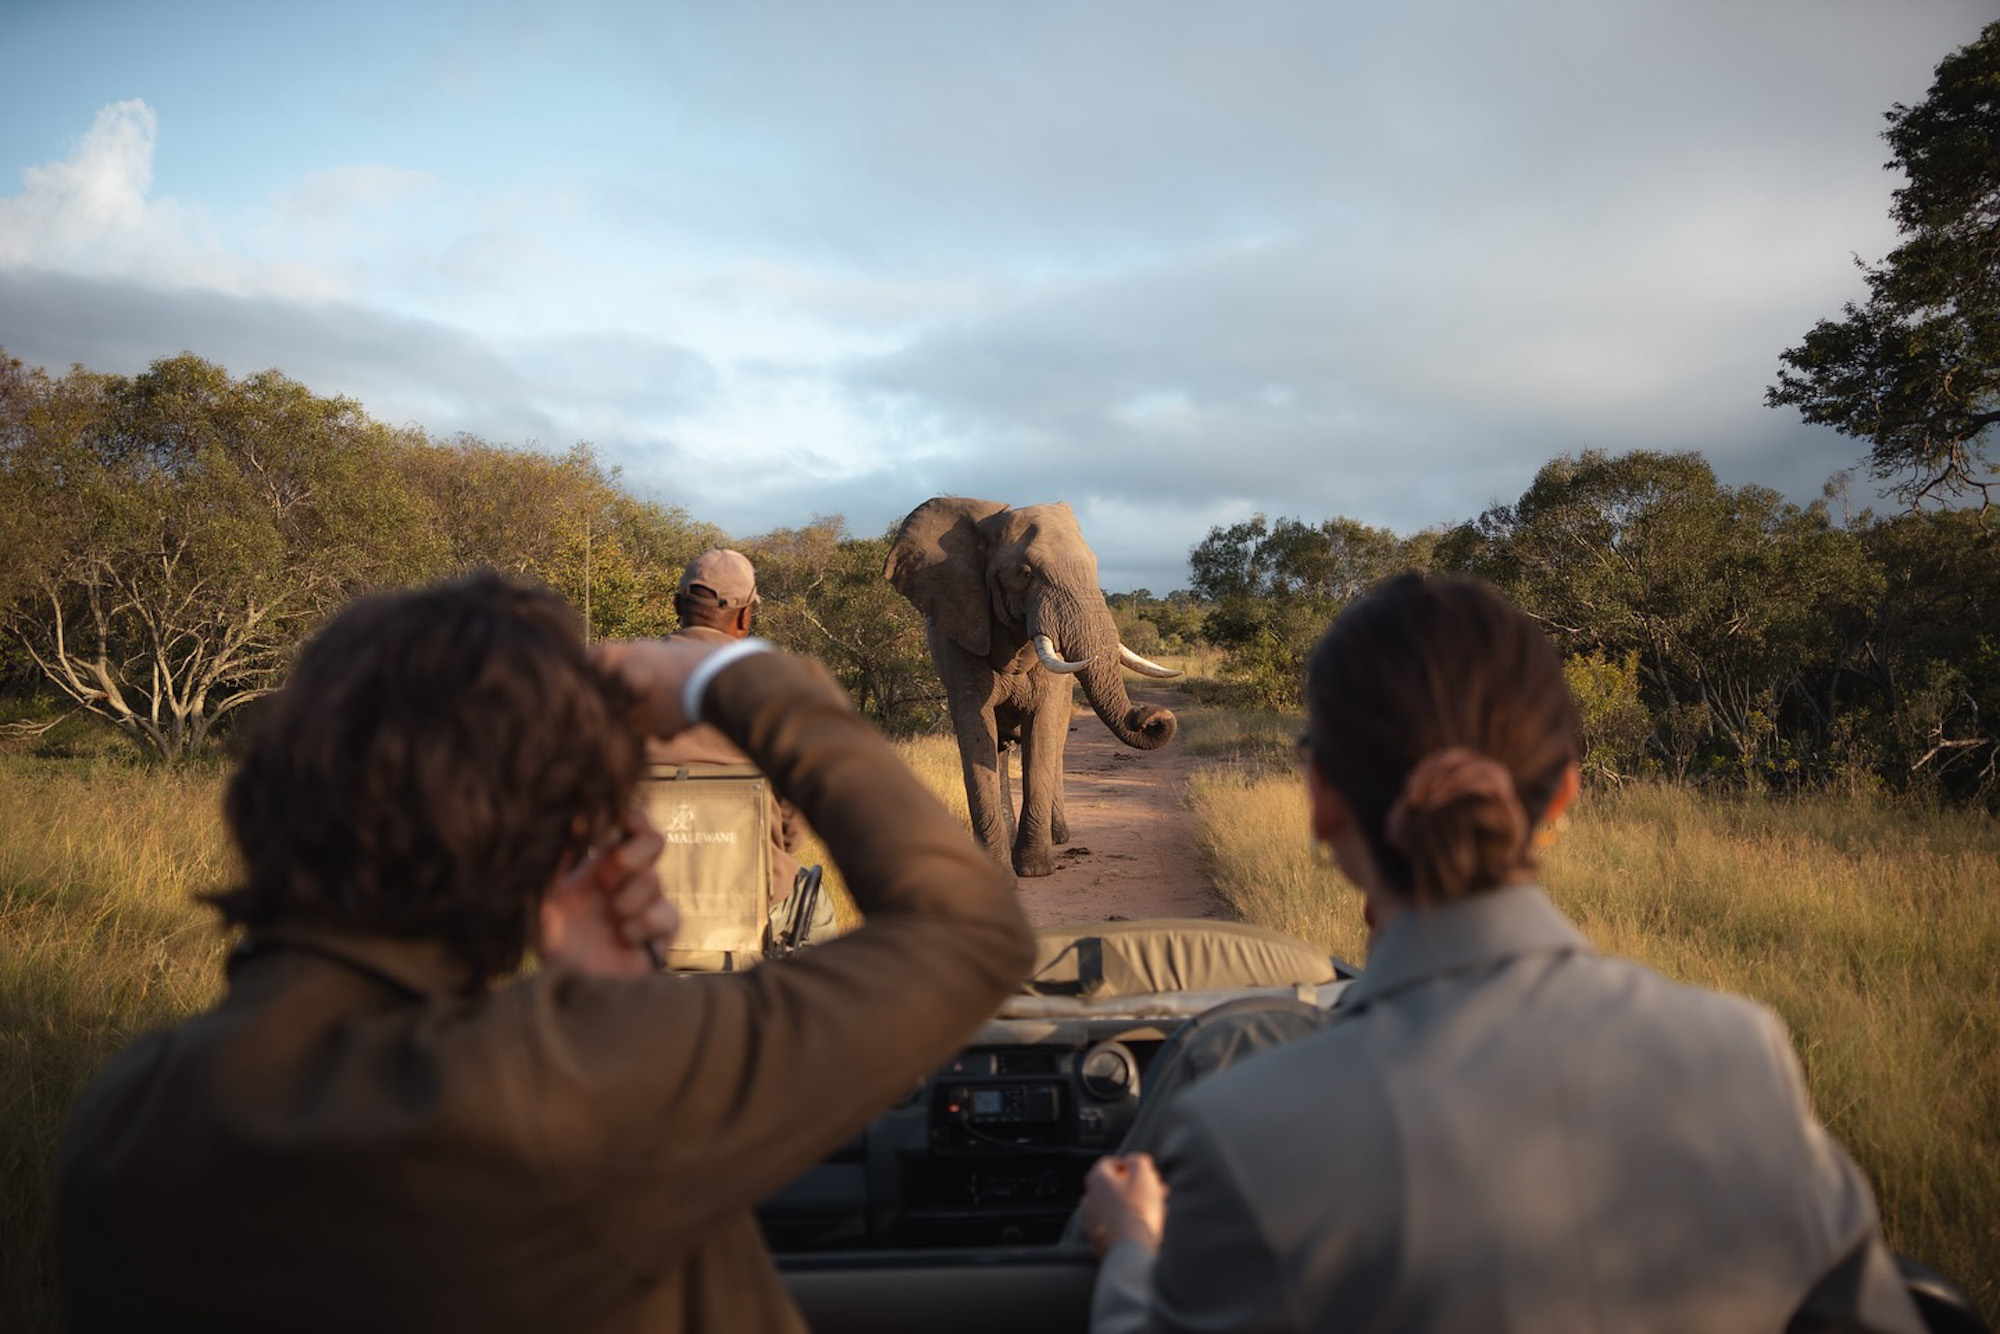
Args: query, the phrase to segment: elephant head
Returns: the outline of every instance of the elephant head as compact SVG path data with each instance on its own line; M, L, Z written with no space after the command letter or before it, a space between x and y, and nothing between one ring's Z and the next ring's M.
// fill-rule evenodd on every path
M995 502L939 496L918 507L902 523L885 566L885 576L924 614L933 631L999 672L1028 670L1027 645L1050 671L1075 674L1097 716L1122 742L1140 749L1155 749L1172 739L1177 725L1171 710L1132 703L1119 670L1121 665L1150 676L1169 677L1179 673L1150 662L1124 647L1099 585L1096 560L1066 502L1013 508Z

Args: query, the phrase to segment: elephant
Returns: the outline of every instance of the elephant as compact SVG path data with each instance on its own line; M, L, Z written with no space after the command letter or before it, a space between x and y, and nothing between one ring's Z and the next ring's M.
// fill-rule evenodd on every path
M1125 648L1099 586L1096 560L1066 502L1019 507L962 497L936 497L917 507L902 521L885 562L884 575L924 616L929 650L943 683L960 755L973 831L996 861L1023 877L1047 876L1055 870L1052 846L1070 841L1063 805L1063 756L1077 678L1098 718L1125 744L1148 751L1170 742L1178 726L1171 710L1130 701L1120 665L1156 678L1181 675ZM1021 803L1016 821L1003 758L1015 742L1021 750Z

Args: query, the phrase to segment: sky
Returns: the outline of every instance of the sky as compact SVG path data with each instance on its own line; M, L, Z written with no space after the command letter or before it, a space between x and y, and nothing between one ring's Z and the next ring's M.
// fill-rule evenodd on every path
M587 441L633 492L745 537L835 514L871 536L937 493L1073 505L1109 590L1185 587L1188 551L1218 523L1341 515L1406 534L1516 499L1549 458L1586 449L1698 449L1728 485L1765 484L1802 503L1863 456L1862 444L1762 405L1783 350L1866 291L1856 266L1893 248L1883 113L1924 97L1937 62L2000 16L1997 0L571 0L341 0L0 0L0 349L32 365L130 374L186 350L245 375L270 367L393 424L555 453Z

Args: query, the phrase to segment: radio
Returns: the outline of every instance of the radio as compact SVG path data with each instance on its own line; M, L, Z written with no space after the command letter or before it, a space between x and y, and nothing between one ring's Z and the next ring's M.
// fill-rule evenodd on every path
M947 1084L940 1093L945 1115L976 1125L1048 1124L1062 1120L1064 1102L1062 1085L1043 1082L1011 1082L991 1084Z

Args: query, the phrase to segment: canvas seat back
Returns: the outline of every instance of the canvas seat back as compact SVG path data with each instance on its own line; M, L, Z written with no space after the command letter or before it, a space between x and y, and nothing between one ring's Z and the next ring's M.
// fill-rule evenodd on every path
M1336 981L1339 975L1332 958L1307 943L1252 924L1200 919L1155 919L1140 921L1045 926L1037 929L1037 964L1021 989L1031 995L1094 998L1126 997L1160 993L1258 987L1309 988Z
M765 951L772 854L770 780L752 765L654 765L640 787L639 801L666 843L656 865L664 894L681 913L681 925L668 956L673 966L737 968L760 959Z

